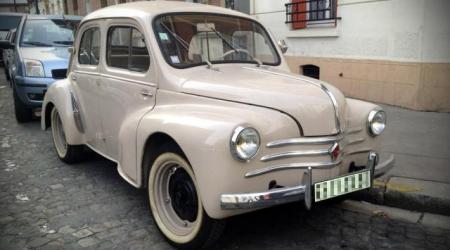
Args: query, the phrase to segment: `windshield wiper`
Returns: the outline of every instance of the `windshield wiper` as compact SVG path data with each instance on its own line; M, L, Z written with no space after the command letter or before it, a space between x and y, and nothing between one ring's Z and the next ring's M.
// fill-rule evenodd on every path
M222 39L222 41L226 43L235 53L239 53L241 51L246 49L239 48L241 47L236 48L232 43L224 38L221 33L216 30L215 28L211 27L209 28L218 36ZM261 61L257 59L249 53L246 53L251 59L257 63L258 67L260 67L262 66L262 62Z
M73 43L73 41L53 41L53 43L67 45L72 45Z
M53 46L50 44L45 43L37 41L26 41L22 43L25 44L32 45L36 46L40 46L51 47Z
M182 46L189 54L189 49L188 47L189 45L185 40L180 37L166 26L165 24L161 22L161 24L175 39L178 43L182 45ZM213 66L211 62L208 59L204 58L205 62L208 64L208 68L211 69L213 68Z

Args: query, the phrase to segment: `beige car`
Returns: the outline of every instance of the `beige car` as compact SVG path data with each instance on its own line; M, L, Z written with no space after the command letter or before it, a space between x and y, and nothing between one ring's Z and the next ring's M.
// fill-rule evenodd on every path
M338 89L327 83L291 73L282 55L286 48L278 45L265 27L248 15L230 10L206 5L167 1L151 1L122 4L95 11L83 19L76 36L67 79L55 82L47 91L42 108L42 129L51 127L55 147L59 158L68 163L78 160L85 146L116 163L119 174L134 187L147 189L151 212L158 227L171 244L185 248L199 248L209 246L221 235L225 218L288 202L304 202L307 209L318 202L370 187L374 178L387 172L393 166L394 156L386 157L386 162L379 162L380 142L386 121L385 113L377 105L344 97Z

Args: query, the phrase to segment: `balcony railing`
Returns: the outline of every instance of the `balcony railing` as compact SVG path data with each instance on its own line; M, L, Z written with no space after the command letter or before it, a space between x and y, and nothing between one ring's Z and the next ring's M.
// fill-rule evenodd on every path
M315 24L332 23L336 24L336 21L341 18L337 16L337 0L300 0L285 4L286 10L286 23L292 23L294 28L302 28L306 27L306 23L311 24Z

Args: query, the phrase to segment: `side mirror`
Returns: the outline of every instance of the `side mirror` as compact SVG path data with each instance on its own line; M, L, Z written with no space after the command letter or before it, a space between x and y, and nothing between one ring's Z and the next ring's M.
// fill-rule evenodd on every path
M287 44L286 44L285 40L279 40L278 43L278 45L283 54L287 52L288 48Z

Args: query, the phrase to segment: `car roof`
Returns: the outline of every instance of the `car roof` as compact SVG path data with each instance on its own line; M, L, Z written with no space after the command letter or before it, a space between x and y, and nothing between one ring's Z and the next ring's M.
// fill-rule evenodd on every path
M145 18L152 17L162 14L169 13L189 13L193 12L206 13L225 14L250 18L250 16L240 12L220 7L203 4L174 1L143 1L139 2L133 2L115 5L97 10L86 16L83 20L83 22L95 19L104 18L131 17L130 16L143 19Z
M76 20L80 20L84 17L81 16L67 15L39 15L29 14L28 16L27 14L27 19L30 20L40 20L57 19Z

